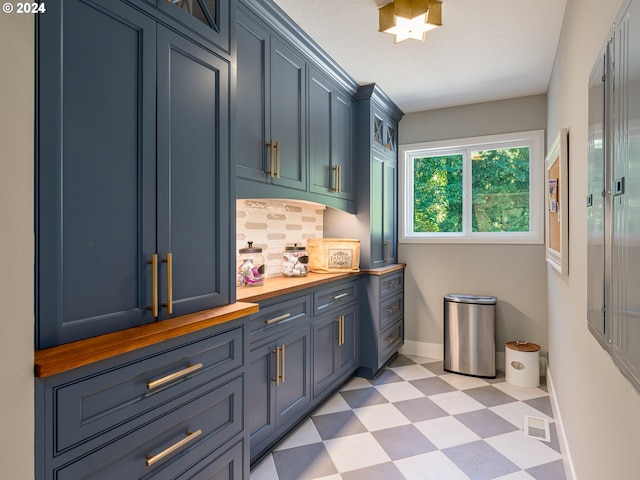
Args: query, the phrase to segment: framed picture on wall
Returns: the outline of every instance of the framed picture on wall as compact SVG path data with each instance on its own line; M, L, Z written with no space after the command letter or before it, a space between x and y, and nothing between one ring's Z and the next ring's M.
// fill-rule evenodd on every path
M568 130L562 127L556 136L545 161L545 227L546 249L546 261L561 274L568 275L568 152Z

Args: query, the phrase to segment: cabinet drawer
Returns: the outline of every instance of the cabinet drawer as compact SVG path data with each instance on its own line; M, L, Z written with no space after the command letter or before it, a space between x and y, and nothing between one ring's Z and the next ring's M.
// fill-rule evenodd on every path
M65 465L56 472L55 478L59 480L76 480L80 478L95 480L111 480L119 478L173 478L242 431L244 421L242 415L243 376L239 376L216 388L204 385L186 397L186 401L180 408L174 409L167 414L73 463Z
M313 294L314 300L314 315L319 315L338 307L342 305L345 305L357 299L357 280L320 290Z
M244 472L244 448L243 441L240 441L221 455L217 456L217 452L207 457L183 474L177 477L176 480L236 480L249 479L249 474Z
M380 329L384 330L390 326L394 321L403 316L404 308L404 296L402 292L382 302L380 306Z
M380 336L380 354L379 363L380 365L384 364L389 357L395 353L403 342L404 337L403 326L403 321L399 320L396 324L392 325L389 329L384 331Z
M382 298L386 296L403 290L404 286L404 272L400 271L395 273L383 276L380 280L380 297Z
M57 386L53 388L55 429L57 433L54 445L55 454L61 452L87 439L96 437L112 429L119 429L118 435L133 427L125 423L142 416L141 421L150 419L154 408L181 397L187 392L243 365L243 328L236 328L143 359L135 363L131 363Z
M248 323L248 331L250 344L270 336L280 332L310 318L310 309L311 301L309 295L299 297L260 308L260 312L253 315Z

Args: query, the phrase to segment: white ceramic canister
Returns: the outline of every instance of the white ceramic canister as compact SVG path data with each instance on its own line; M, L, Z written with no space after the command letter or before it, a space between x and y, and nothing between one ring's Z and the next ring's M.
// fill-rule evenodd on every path
M282 265L281 272L283 276L291 277L298 276L307 276L309 268L308 262L309 260L308 254L305 247L294 244L293 246L287 247L285 249L282 256Z
M539 356L540 346L531 342L521 341L506 342L505 349L505 376L507 382L517 386L526 387L538 387L540 384L540 377Z

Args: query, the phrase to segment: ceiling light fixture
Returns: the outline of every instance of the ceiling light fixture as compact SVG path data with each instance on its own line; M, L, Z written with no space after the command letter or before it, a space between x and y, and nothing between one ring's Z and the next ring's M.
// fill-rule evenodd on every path
M395 36L395 44L408 39L413 39L421 41L425 40L426 32L442 25L442 2L438 0L396 0L379 8L379 31L390 34Z

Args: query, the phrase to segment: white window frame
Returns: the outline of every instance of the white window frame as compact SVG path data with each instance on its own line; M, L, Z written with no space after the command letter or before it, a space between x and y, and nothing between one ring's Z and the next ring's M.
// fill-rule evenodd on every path
M544 130L534 130L521 132L420 143L399 145L399 185L398 194L399 220L399 243L464 243L487 244L544 244ZM530 201L530 227L528 232L471 232L471 151L521 147L530 147L529 183ZM413 159L430 156L454 154L463 153L463 233L437 232L413 232L413 209L414 187Z

